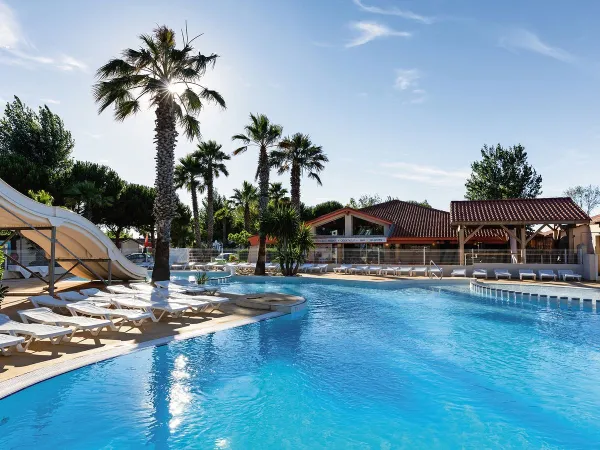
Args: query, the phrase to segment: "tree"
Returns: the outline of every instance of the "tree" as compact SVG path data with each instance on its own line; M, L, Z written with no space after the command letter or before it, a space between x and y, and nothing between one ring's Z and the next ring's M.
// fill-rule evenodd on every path
M499 144L495 147L484 145L481 151L482 160L473 162L471 166L472 173L465 186L467 191L465 197L469 200L486 200L520 198L535 198L541 194L541 188L542 178L528 162L525 148L521 145L504 148Z
M30 190L37 191L42 189L48 191L52 196L57 194L56 182L66 174L72 164L71 153L74 147L74 141L70 132L66 130L60 117L56 115L46 106L39 108L38 113L23 104L21 100L15 96L13 103L6 103L4 115L0 120L0 177L16 189L24 194Z
M589 186L577 186L569 188L565 191L564 195L572 198L575 203L577 203L589 216L593 210L600 206L600 186L587 185Z
M291 205L284 204L270 209L266 217L265 226L268 235L276 239L276 261L280 263L281 270L284 276L291 276L296 274L300 263L303 262L306 254L310 249L314 248L314 244L310 228L302 223L299 215L295 208Z
M228 240L235 243L237 247L239 247L244 248L248 246L249 242L248 240L251 236L251 234L245 230L243 230L238 233L230 233L228 237Z
M336 201L329 201L320 203L312 207L306 216L304 216L304 220L311 220L321 216L343 208L344 207L340 202Z
M288 171L290 172L291 202L298 212L300 208L300 196L301 178L305 172L309 178L314 179L318 185L322 185L319 174L324 168L324 164L328 162L328 159L320 146L315 146L311 141L309 136L300 133L296 133L291 137L287 137L279 143L279 149L275 150L271 153L271 166L277 168L280 175Z
M228 241L227 232L227 223L233 220L234 215L234 211L233 206L231 201L225 198L223 200L223 205L215 213L215 219L221 221L222 227L222 240L224 249Z
M208 56L194 50L193 43L196 38L190 39L186 31L183 35L183 48L176 48L176 34L166 26L160 26L150 35L141 35L142 46L138 49L125 49L122 59L112 59L97 71L98 82L94 85L94 94L101 113L112 104L116 121L121 121L139 111L141 107L141 98L146 97L155 111L156 172L154 214L156 221L156 232L155 263L152 275L153 281L168 280L170 276L169 251L171 236L171 223L178 207L174 184L174 152L178 135L177 124L183 129L186 137L190 140L200 136L200 125L197 116L203 107L203 101L213 102L225 108L225 101L219 93L209 89L199 83L209 67L214 67L218 57L215 53Z
M111 233L115 240L115 244L120 248L121 239L127 236L127 230L134 228L139 229L146 227L153 222L151 214L152 210L152 201L154 197L153 188L137 184L126 184L115 201L112 208L108 208L108 211L104 218L103 223Z
M250 213L252 204L258 201L258 192L256 187L250 183L246 181L244 181L241 189L234 189L234 193L232 199L235 205L243 209L244 225L244 229L250 233Z
M382 203L381 197L377 194L372 195L364 194L357 200L351 198L348 206L354 209L359 209L369 207L377 204Z
M114 197L104 196L101 188L92 181L79 181L69 187L65 193L68 207L69 206L76 212L82 215L87 219L94 222L93 210L106 207L112 207L114 202Z
M289 198L287 197L288 191L283 187L281 182L270 183L269 191L269 195L270 201L273 206L277 206L283 203L289 202Z
M207 195L207 240L209 248L212 245L214 229L214 179L219 177L222 173L225 177L229 175L224 161L230 160L230 156L226 154L221 150L222 146L212 139L198 144L197 150L192 154L198 161L201 168L201 173L204 183L201 187L201 190L206 189Z
M201 184L201 178L202 168L197 158L192 153L179 160L179 164L175 167L174 176L175 187L178 189L184 188L191 193L192 201L193 227L196 247L200 248L201 242L201 235L199 213L197 193Z
M192 228L192 213L189 207L177 199L176 212L172 222L171 235L173 246L179 248L185 248L191 246L194 239L194 234Z
M264 222L267 214L269 195L269 179L270 171L269 150L277 145L284 129L280 125L272 124L267 116L261 114L257 115L251 114L250 119L251 123L245 127L245 134L234 135L231 140L240 141L245 144L234 151L234 156L244 152L251 146L256 146L259 150L259 157L257 169L257 177L259 180L259 248L255 272L255 275L265 275L266 249L266 232L264 226Z
M54 197L51 194L44 190L40 190L35 192L32 190L28 190L27 195L34 200L38 202L51 207L54 201Z
M408 203L416 205L427 208L432 208L431 206L426 199L422 201L420 201L410 200L406 202Z

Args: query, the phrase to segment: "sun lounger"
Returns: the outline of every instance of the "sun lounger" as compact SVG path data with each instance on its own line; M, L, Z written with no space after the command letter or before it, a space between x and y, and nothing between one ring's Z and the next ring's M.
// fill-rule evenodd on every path
M103 298L101 297L109 298L115 295L113 294L108 292L102 291L96 288L89 288L85 289L81 289L79 292L84 295L88 297L88 299L97 298Z
M400 266L397 271L396 273L401 276L402 274L406 274L410 276L411 272L412 274L413 267L411 266Z
M171 264L170 268L173 270L183 270L185 263L173 263L175 264Z
M501 278L506 278L510 280L512 278L511 273L504 269L495 269L494 272L495 276L497 280Z
M41 295L37 296L32 296L27 299L33 304L33 306L37 308L41 306L44 306L52 308L65 308L70 302L64 301L66 300L57 299L49 295Z
M112 303L118 308L129 309L135 309L145 311L151 313L151 319L155 322L160 321L165 315L169 315L173 317L179 317L190 308L186 304L172 302L166 299L161 299L158 301L153 301L130 297L120 296L112 299Z
M122 285L117 285L115 286L107 286L106 288L110 293L120 295L128 295L132 296L139 292L129 287L121 286Z
M353 267L348 270L349 273L352 274L362 274L367 273L368 267L370 266L366 265L358 265L360 266Z
M67 335L71 334L71 329L62 327L38 324L25 324L11 320L7 315L0 314L0 333L9 334L13 336L23 335L25 337L23 350L27 350L30 344L36 340L49 339L52 344L57 344Z
M450 275L452 277L466 277L466 269L453 269Z
M68 291L64 292L56 293L56 296L62 300L74 302L72 301L79 301L86 300L87 296L78 292L74 291Z
M169 292L165 290L158 293L150 295L142 294L136 297L147 301L158 302L167 300L176 303L186 305L194 312L203 312L210 308L211 311L219 309L222 303L224 303L230 300L228 297L221 297L201 295L189 295L181 293L173 293L169 294Z
M547 269L542 269L538 271L539 280L542 281L546 278L553 279L551 280L555 280L557 279L557 275L556 274L553 270Z
M109 320L119 318L123 320L117 324L114 324L112 328L118 330L124 322L130 322L135 326L141 326L144 321L152 318L152 314L148 312L130 309L110 309L98 306L91 302L84 301L70 304L67 307L74 316L81 315L93 317L98 317Z
M398 270L401 268L399 267L386 267L388 268L383 268L380 270L380 274L384 275L388 275L391 273L392 275L396 275Z
M343 264L341 265L333 268L333 272L336 273L348 273L348 271L351 267L352 269L352 265L347 265Z
M375 272L376 275L379 275L381 271L382 267L378 265L368 266L367 272L368 274L372 274L372 272Z
M298 270L300 272L306 272L313 267L314 267L314 264L310 263L305 263L301 265Z
M0 353L5 356L9 355L12 347L14 347L19 351L24 351L22 345L25 340L23 337L15 336L4 334L0 334Z
M47 307L18 311L18 313L24 323L34 322L49 325L72 327L71 338L77 331L89 331L94 336L98 335L103 328L112 328L114 324L110 320L106 320L79 316L65 316L54 312Z
M533 270L529 269L520 269L519 272L519 277L521 281L525 278L530 278L534 280L536 280L537 276Z
M317 264L307 270L308 271L321 273L325 273L327 272L328 264Z
M574 273L572 270L558 270L558 278L564 280L562 281L575 280L579 281L582 279L582 275Z
M411 276L427 276L428 272L428 268L426 267L415 267L412 269Z
M487 279L488 277L488 273L486 269L474 269L472 274L473 278L482 278Z

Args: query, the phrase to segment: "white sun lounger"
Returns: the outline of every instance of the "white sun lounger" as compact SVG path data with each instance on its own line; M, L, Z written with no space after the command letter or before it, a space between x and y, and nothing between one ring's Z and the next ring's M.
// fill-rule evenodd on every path
M49 295L41 295L37 296L32 296L27 298L33 305L33 306L37 308L41 306L44 306L52 308L65 308L70 302L63 300L55 298Z
M579 281L582 279L582 275L574 273L572 270L558 270L558 278L564 280L562 281L575 280Z
M15 347L19 351L24 351L22 344L24 343L25 339L22 337L5 334L0 334L0 353L5 356L10 355L11 347Z
M453 269L450 275L452 277L465 277L467 276L466 271L466 269Z
M472 274L473 278L482 278L487 279L488 277L488 273L486 269L474 269Z
M368 274L372 274L372 272L375 272L376 275L379 275L381 271L382 267L378 265L368 266L367 272Z
M548 278L554 280L558 279L556 274L553 270L547 269L542 269L538 271L539 280L543 282L544 278Z
M398 276L399 275L406 274L410 276L413 270L413 267L411 266L400 266L397 271Z
M129 287L122 286L118 285L114 286L107 286L106 288L110 293L120 295L130 295L130 296L134 295L138 292L137 291Z
M318 264L306 270L311 272L326 273L327 271L328 264Z
M72 327L71 338L77 331L89 331L93 336L97 336L103 328L112 328L114 324L110 320L106 320L79 316L65 316L54 312L47 307L18 311L18 313L24 323L34 322L49 325Z
M0 333L9 334L13 336L22 335L25 337L23 350L27 350L30 344L36 340L49 339L52 344L57 344L64 338L71 333L71 329L62 327L38 324L26 324L11 320L7 315L0 314Z
M333 272L336 273L348 273L348 271L351 267L352 269L352 265L347 265L343 264L341 265L333 268Z
M74 316L81 315L93 317L98 317L112 321L113 318L119 318L123 320L117 324L113 324L113 329L118 330L124 322L130 322L135 326L141 326L146 319L152 319L152 314L148 312L130 309L110 309L98 306L91 302L84 301L70 304L67 307Z
M298 270L300 272L306 272L313 267L314 267L314 264L310 263L305 263L301 265Z
M421 267L414 267L411 274L413 276L418 276L416 275L423 276L427 276L428 272L428 268L426 267Z
M385 275L389 275L390 273L395 276L400 268L401 267L386 267L388 268L383 268L380 270L380 274Z
M537 276L533 270L529 269L520 269L519 272L519 277L521 281L525 278L530 278L534 280L536 280Z
M62 292L56 293L56 296L62 300L74 302L72 301L79 301L86 300L88 296L75 291L64 291L66 292Z
M510 280L512 277L512 275L507 270L503 269L495 269L494 272L495 276L497 280L500 278L506 278Z
M351 274L363 274L367 272L369 266L367 265L359 265L349 269L348 272Z
M229 298L221 297L198 295L189 295L181 293L170 293L164 289L162 292L151 294L141 294L135 297L146 301L155 302L168 301L184 305L196 313L204 311L211 307L211 311L220 308L220 304L230 300Z
M114 296L114 294L107 292L99 290L101 289L93 288L88 288L86 289L81 289L79 292L84 295L88 297L88 299L103 298L101 297L109 298Z
M209 293L213 293L221 289L217 286L213 285L208 286L204 285L191 284L189 281L181 280L176 281L159 281L155 282L156 287L160 290L168 291L170 294L179 292L193 295L196 294ZM146 293L150 292L148 288L142 288Z
M176 318L181 316L181 315L190 308L184 304L172 302L168 300L162 299L159 301L153 301L137 298L121 296L112 298L112 302L117 308L130 309L135 309L145 311L151 313L151 319L155 322L160 321L166 314Z

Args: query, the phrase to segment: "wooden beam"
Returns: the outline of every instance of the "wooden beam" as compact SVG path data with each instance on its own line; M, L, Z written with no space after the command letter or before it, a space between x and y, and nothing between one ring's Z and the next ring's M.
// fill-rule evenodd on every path
M464 229L461 225L458 229L459 239L459 265L464 265L465 263L465 257L464 246L465 242Z
M480 225L470 234L466 237L464 242L466 243L467 242L480 230L483 228L483 225Z
M509 230L506 226L502 225L499 226L504 229L510 237L513 237L516 241L520 243L521 242L520 240L513 231Z
M543 224L526 240L526 244L528 244L544 227L548 226L552 229L548 224Z

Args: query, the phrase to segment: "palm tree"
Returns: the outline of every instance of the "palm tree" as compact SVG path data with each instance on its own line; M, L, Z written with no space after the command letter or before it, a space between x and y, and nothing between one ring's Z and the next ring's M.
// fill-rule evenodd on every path
M225 199L223 201L223 205L220 209L215 212L215 219L222 221L223 246L223 250L228 242L227 233L227 222L232 220L234 216L234 212L233 207L231 200Z
M284 203L289 202L289 198L286 197L288 193L287 189L283 187L281 182L275 182L270 184L269 193L269 197L274 206L278 206Z
M273 167L278 167L278 172L280 175L290 170L291 200L296 210L300 212L300 187L302 175L307 172L308 177L316 180L319 185L323 185L318 174L324 169L324 163L328 163L328 157L322 152L322 147L313 145L308 135L304 135L300 133L296 133L291 137L287 137L280 142L279 149L271 152L271 163Z
M259 157L256 177L259 181L259 249L255 272L255 275L265 275L266 249L266 240L267 236L264 227L264 222L267 212L269 197L269 178L270 172L269 149L276 146L282 134L283 129L280 125L272 124L265 114L250 114L251 123L245 126L245 134L233 135L232 140L240 140L244 145L234 151L234 156L244 152L251 146L256 146L259 150Z
M197 160L201 167L201 172L204 182L200 192L203 192L205 187L207 194L207 240L209 247L212 245L214 230L214 178L218 178L220 174L228 176L229 174L223 161L230 160L230 156L221 151L222 146L213 140L198 143L198 149L192 154Z
M201 177L202 168L197 158L192 155L187 155L179 160L179 164L175 167L174 176L175 187L178 189L184 188L191 193L192 201L193 225L196 247L200 248L201 240L201 235L198 202L197 193L201 186L200 175Z
M234 189L234 193L232 199L235 205L243 209L244 223L244 229L248 232L250 232L250 210L251 206L254 202L258 201L258 192L256 187L250 183L246 181L244 181L241 189Z
M153 207L157 233L154 268L152 276L153 281L169 280L169 251L171 236L171 222L176 213L177 201L174 184L174 152L178 135L177 124L183 129L186 137L190 140L200 135L200 125L197 117L206 102L213 102L225 108L225 101L219 93L202 86L200 82L208 67L214 67L218 56L214 54L206 56L194 49L192 44L196 38L190 39L186 30L183 34L183 48L176 48L176 34L166 26L158 26L151 35L140 35L142 43L138 50L128 49L123 51L122 58L111 59L97 71L98 82L94 86L94 94L100 113L112 105L116 120L120 121L140 111L142 97L146 97L150 105L155 108L156 176L156 199Z
M95 208L100 208L112 206L114 198L105 195L103 191L92 181L79 181L72 185L66 190L65 194L68 204L71 204L76 212L82 215L87 219L91 221L93 220L93 212Z

